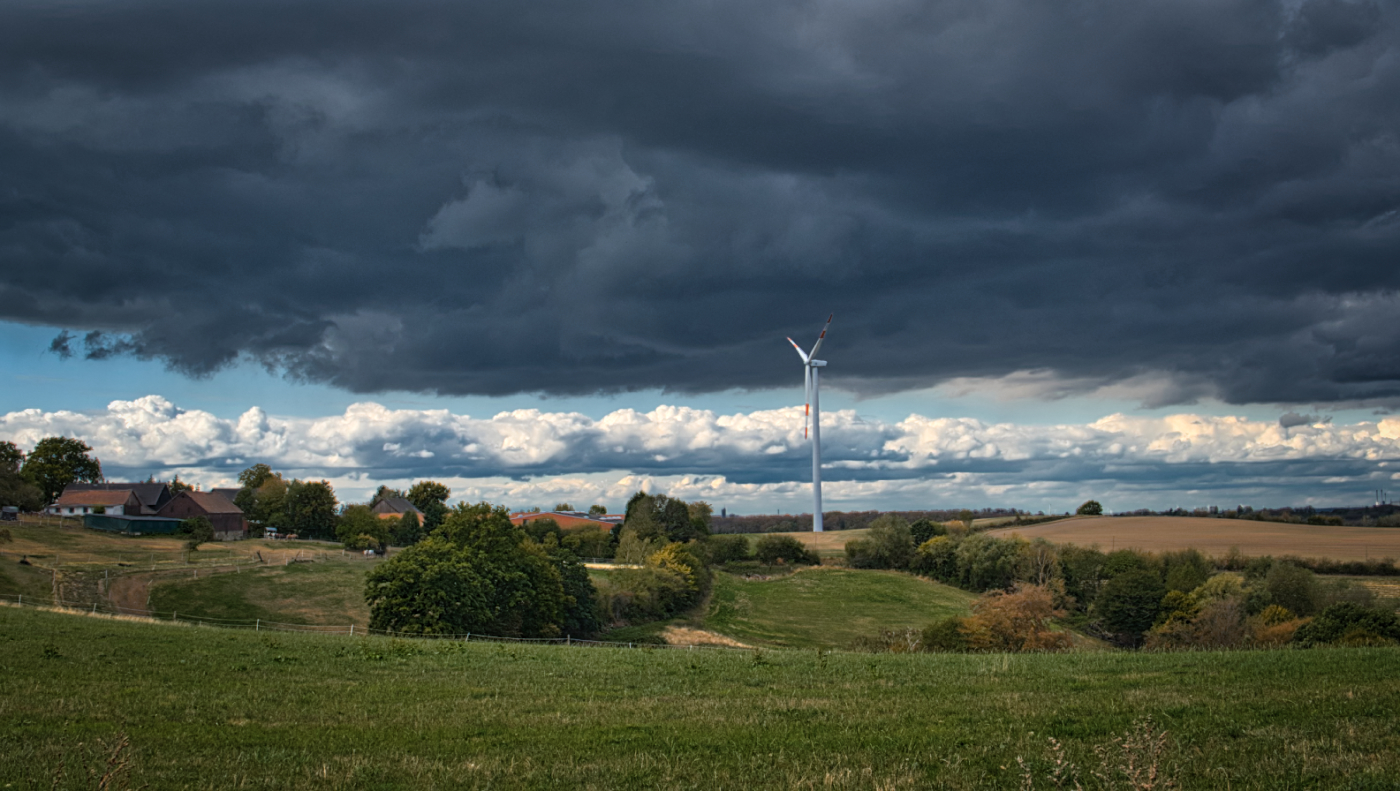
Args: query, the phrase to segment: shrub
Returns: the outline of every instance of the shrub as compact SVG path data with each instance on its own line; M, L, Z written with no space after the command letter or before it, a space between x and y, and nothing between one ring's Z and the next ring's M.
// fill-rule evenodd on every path
M743 561L752 558L752 551L747 536L739 534L722 534L710 536L698 546L709 564L714 565L721 565L728 562Z
M1176 619L1153 629L1146 639L1145 646L1150 649L1179 648L1206 648L1217 649L1243 646L1251 635L1245 621L1244 602L1238 598L1212 600L1206 602L1193 617Z
M981 591L1009 588L1015 580L1020 549L1022 542L1018 539L999 539L983 534L971 536L959 542L956 553L960 581L963 586L974 591Z
M1170 590L1186 592L1192 591L1207 581L1211 570L1209 561L1196 549L1187 549L1182 551L1165 553L1162 557L1166 587Z
M1133 644L1139 643L1143 633L1153 625L1166 592L1163 583L1153 571L1133 570L1121 573L1105 583L1095 604L1095 608L1105 628L1123 642Z
M945 582L953 583L960 582L959 578L956 553L958 540L951 536L946 535L933 538L921 544L915 553L910 569L916 573Z
M920 546L935 537L947 534L947 529L941 524L925 518L913 522L909 527L914 546Z
M1263 580L1263 586L1268 595L1268 602L1280 605L1301 616L1308 616L1317 611L1320 598L1320 591L1314 573L1288 562L1276 562L1271 565Z
M1056 610L1050 592L1042 586L1018 584L1012 592L997 591L982 597L973 604L974 615L967 622L967 643L975 650L1027 651L1064 649L1070 646L1070 637L1067 633L1051 631L1047 626L1051 618L1061 616L1063 612Z
M923 650L933 652L961 652L969 650L967 636L966 619L957 617L950 617L927 626L921 633L920 642Z
M1298 628L1294 642L1305 647L1327 644L1360 645L1385 645L1400 642L1400 621L1395 612L1377 608L1366 607L1344 602L1327 608L1309 622Z
M577 556L581 558L601 558L605 559L614 557L616 550L612 531L599 527L584 527L565 534L560 544L570 550Z
M821 561L814 552L809 552L803 543L790 536L767 534L758 540L755 549L755 555L760 562L769 565L775 565L780 563L817 564Z
M908 523L897 515L886 514L874 521L866 538L849 541L846 546L846 553L849 565L856 568L909 569L914 553L914 544Z
M1150 557L1133 549L1123 549L1108 553L1105 557L1102 573L1105 579L1111 579L1123 573L1141 571L1156 571L1155 565Z

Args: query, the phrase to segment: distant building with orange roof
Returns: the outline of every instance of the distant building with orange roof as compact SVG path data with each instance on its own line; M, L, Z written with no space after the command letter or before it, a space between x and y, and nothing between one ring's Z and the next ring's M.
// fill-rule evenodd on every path
M510 520L513 524L522 525L541 519L552 519L564 530L580 529L587 527L594 527L604 530L610 530L623 521L623 515L617 514L607 514L595 516L584 512L570 511L539 511L537 512L522 512L511 515Z

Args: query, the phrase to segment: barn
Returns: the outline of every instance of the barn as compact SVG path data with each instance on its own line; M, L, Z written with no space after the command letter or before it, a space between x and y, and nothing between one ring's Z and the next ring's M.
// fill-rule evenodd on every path
M199 516L207 517L213 527L216 539L224 541L241 539L247 536L248 527L242 511L226 497L219 494L186 490L178 493L159 510L158 516L183 520Z

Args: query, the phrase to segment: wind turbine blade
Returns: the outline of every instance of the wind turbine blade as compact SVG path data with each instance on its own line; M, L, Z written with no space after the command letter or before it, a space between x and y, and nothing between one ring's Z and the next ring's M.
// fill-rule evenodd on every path
M806 403L804 409L804 439L808 438L811 418L812 374L812 370L810 366L804 367L805 375L805 397Z
M789 341L802 359L805 365L808 361L810 356L802 350L789 336L788 339Z
M821 332L813 348L807 358L815 357L824 340L835 313L829 315L828 319Z

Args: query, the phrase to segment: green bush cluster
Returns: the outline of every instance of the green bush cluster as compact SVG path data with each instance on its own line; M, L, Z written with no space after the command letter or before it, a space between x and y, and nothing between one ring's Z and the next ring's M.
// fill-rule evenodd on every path
M461 634L471 632L501 636L542 637L591 634L599 629L595 592L586 570L570 550L539 542L511 523L506 509L483 504L455 506L427 539L405 549L368 573L365 595L371 610L371 628L406 634Z
M754 554L758 561L767 565L789 564L796 565L820 565L820 556L814 551L810 550L801 542L791 536L766 534L757 541Z

